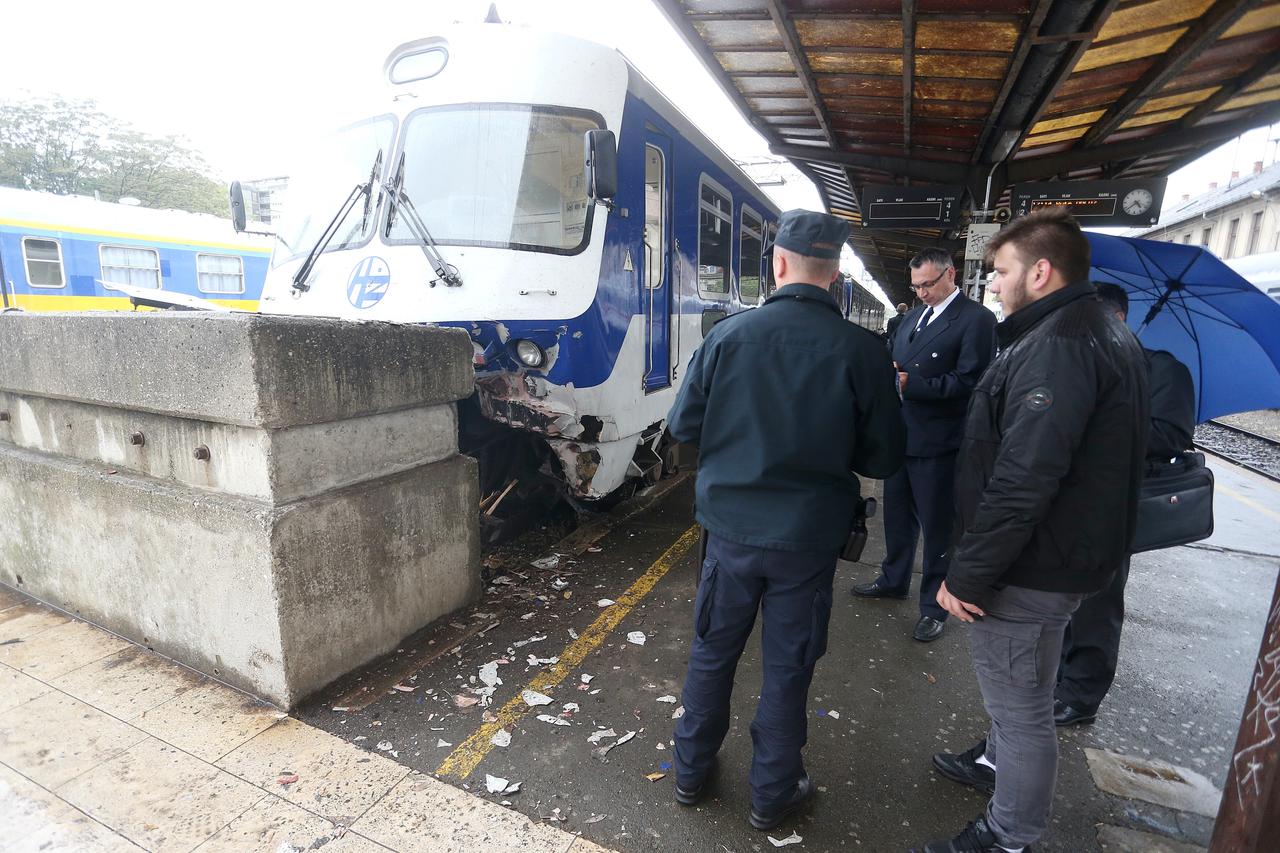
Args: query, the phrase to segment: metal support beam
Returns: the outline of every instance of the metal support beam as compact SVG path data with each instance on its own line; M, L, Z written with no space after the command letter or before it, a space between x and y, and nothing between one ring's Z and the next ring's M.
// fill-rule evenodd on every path
M870 155L801 146L780 144L770 146L771 153L790 159L833 164L874 170L922 180L956 184L964 183L970 171L967 165L923 160L916 158Z
M903 58L903 153L909 155L911 151L912 117L914 88L915 0L902 0Z
M1165 52L1163 60L1152 67L1119 98L1082 138L1076 147L1092 147L1101 143L1116 130L1145 103L1213 43L1248 11L1258 4L1259 0L1218 0Z
M1272 104L1266 109L1254 112L1242 119L1104 145L1089 149L1077 149L1054 155L1013 161L1008 167L1008 180L1013 183L1046 179L1074 169L1141 157L1154 153L1192 147L1197 148L1197 155L1204 153L1204 149L1262 125L1270 124L1280 120L1280 105Z
M1210 853L1256 853L1273 848L1280 831L1280 744L1276 742L1277 700L1280 695L1280 578L1278 578L1253 673L1210 846Z
M1004 81L993 105L973 152L971 162L977 163L983 151L985 141L995 127L996 123L1029 55L1033 45L1040 43L1038 34L1055 0L1039 0L1032 12L1023 35L1016 48L1005 75Z
M1240 94L1263 78L1280 70L1280 57L1273 54L1265 56L1230 85L1225 85L1217 92L1199 104L1182 118L1179 124L1179 128L1189 128L1196 125L1223 105Z
M856 237L863 234L875 240L906 247L910 249L920 249L938 247L954 251L963 246L964 241L939 237L935 238L887 229L865 228L855 228L851 236Z

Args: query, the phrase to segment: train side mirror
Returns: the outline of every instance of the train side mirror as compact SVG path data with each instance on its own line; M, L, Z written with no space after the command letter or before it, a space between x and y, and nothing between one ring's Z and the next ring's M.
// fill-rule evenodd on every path
M246 231L246 213L241 182L234 181L230 184L229 197L231 216L234 229L238 234Z
M613 199L617 192L617 154L615 134L611 131L605 130L592 130L585 133L585 163L588 182L588 197L599 202Z

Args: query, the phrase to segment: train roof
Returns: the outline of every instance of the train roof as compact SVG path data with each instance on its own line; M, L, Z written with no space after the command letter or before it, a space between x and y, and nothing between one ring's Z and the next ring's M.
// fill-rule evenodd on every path
M156 209L97 200L88 196L67 195L0 187L0 226L21 230L24 226L35 230L93 234L134 240L205 245L245 252L270 253L272 246L272 238L236 233L230 220L211 215L171 209Z

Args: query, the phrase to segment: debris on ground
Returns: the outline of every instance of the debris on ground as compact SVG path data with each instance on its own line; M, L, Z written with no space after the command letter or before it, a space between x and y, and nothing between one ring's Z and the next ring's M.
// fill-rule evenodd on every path
M594 676L589 674L580 674L580 682L585 685L588 684L593 680Z
M793 831L793 833L785 838L780 840L768 835L768 839L774 847L781 847L802 842L803 838Z
M679 719L683 717L685 712L684 706L681 705L674 710L671 716L672 719Z
M415 686L411 686L402 684L397 684L392 687L393 690L401 692L413 692L416 688Z
M555 569L560 564L561 555L556 552L546 557L537 560L531 561L530 565L538 569L547 570Z
M597 601L597 605L602 608L612 606L616 603L613 599L603 598Z
M667 773L657 772L646 774L645 778L652 782L655 782L665 777Z
M452 697L453 704L460 709L465 709L473 707L481 702L480 697L461 694L457 694Z
M827 714L830 718L835 719L840 719L840 713L834 710L830 710Z
M436 748L443 748L452 747L453 745L452 743L444 741L443 739L438 739L436 746Z
M665 703L674 704L679 700L673 695L664 695L656 699L657 702Z
M604 814L594 815L594 814L583 822L585 824L594 824L599 822L605 819L608 815Z
M603 747L599 747L592 752L593 756L600 760L604 761L610 751L634 738L638 734L634 731L630 731L621 737L613 743Z
M570 582L558 577L551 582L551 586L558 591L566 589Z
M552 698L532 689L524 689L521 694L522 698L528 706L534 707L551 704Z
M930 684L934 684L937 683L937 678L932 674L927 672L923 673Z
M512 739L511 732L501 729L493 735L490 742L496 747L504 748L510 745Z
M556 656L547 658L540 658L533 654L527 656L527 662L529 666L552 665L558 663L560 657Z
M575 713L580 710L579 704L571 702L564 704L563 709L564 713L570 714Z
M543 634L541 635L536 635L525 640L516 641L511 644L513 649L522 647L531 643L541 641L547 639L547 635Z
M568 720L547 714L541 714L536 717L537 720L557 726L570 726L571 724Z
M299 776L295 773L282 773L277 780L277 784L284 786L290 785L299 781Z
M611 728L597 731L588 737L588 743L597 744L604 739L617 737L617 733Z
M633 631L628 633L627 640L631 643L642 646L645 645L646 639L646 635L641 631Z
M518 792L521 786L520 782L513 783L504 778L486 774L485 778L486 788L489 793L506 795Z
M573 628L569 628L568 633L571 639L575 640L579 639L579 635L577 631Z

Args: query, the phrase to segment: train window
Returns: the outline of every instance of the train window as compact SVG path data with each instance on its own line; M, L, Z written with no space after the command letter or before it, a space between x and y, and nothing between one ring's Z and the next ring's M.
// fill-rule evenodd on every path
M121 284L138 287L159 289L161 285L160 267L158 253L155 249L130 246L99 245L99 253L102 282L107 289L112 289L112 284Z
M712 185L710 179L703 175L700 196L698 279L698 289L701 296L711 299L728 299L730 294L732 235L732 204L727 193Z
M663 153L657 146L645 145L645 223L644 242L646 254L645 263L646 286L651 290L662 286L665 261L665 186Z
M437 243L575 254L586 247L594 203L588 199L582 143L585 132L603 127L600 117L582 110L513 104L470 104L418 110L408 117L404 136L405 190ZM405 216L399 216L391 230L388 243L416 242Z
M243 261L240 257L232 255L208 254L201 253L196 255L197 285L199 291L207 293L216 293L237 294L244 293Z
M739 283L739 297L744 304L757 304L760 298L761 284L763 233L763 221L753 210L744 206L742 210L739 262L740 266Z
M60 244L57 240L31 237L25 237L22 241L23 254L26 266L27 280L30 286L40 288L63 288L65 284Z

